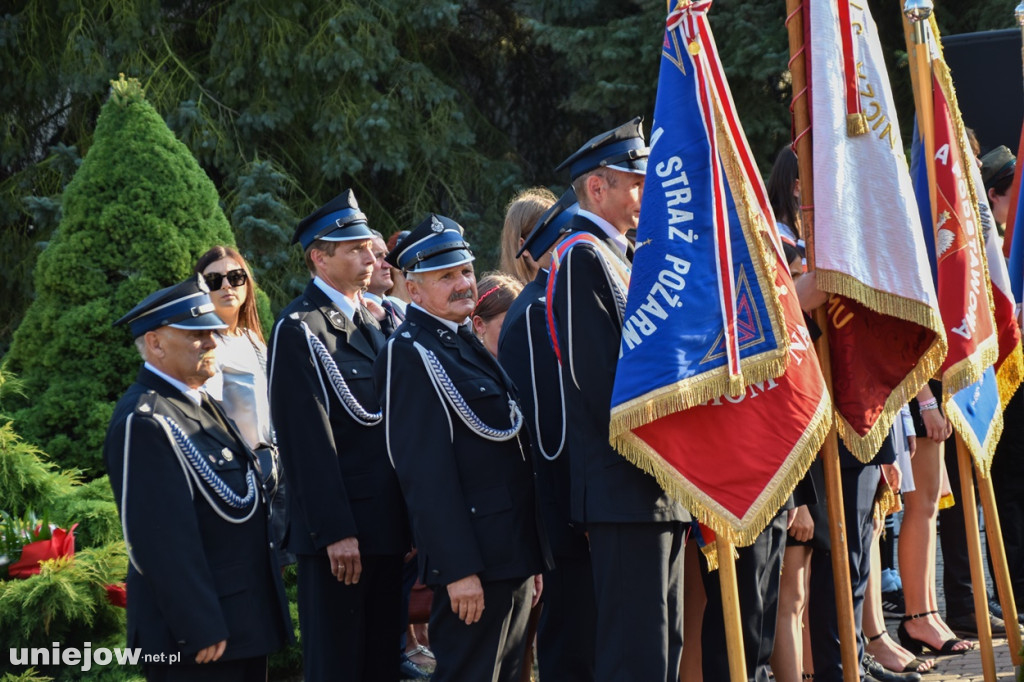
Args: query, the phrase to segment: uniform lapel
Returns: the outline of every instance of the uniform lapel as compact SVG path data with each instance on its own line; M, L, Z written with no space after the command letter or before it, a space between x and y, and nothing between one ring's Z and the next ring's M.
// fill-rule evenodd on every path
M320 311L328 325L337 330L349 346L363 354L371 360L375 360L378 352L371 346L369 340L363 335L352 321L334 305L327 295L311 282L307 287L305 295ZM328 351L332 351L331 344L328 344Z
M615 254L628 265L631 265L634 247L628 243L626 254L623 254L619 245L615 242L597 225L585 217L579 216L573 217L573 231L579 231L586 232L591 234L600 240Z
M143 368L139 377L139 382L157 392L180 413L182 418L193 424L187 429L184 424L179 424L188 432L195 431L196 427L234 452L248 452L248 449L229 418L220 412L224 424L228 431L210 414L203 408L196 404L179 390L156 375Z

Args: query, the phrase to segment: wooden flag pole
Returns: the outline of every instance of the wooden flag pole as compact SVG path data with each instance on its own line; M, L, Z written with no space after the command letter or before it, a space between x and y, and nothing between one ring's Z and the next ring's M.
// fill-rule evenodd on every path
M975 614L981 651L981 658L985 682L995 682L996 678L995 660L990 621L988 617L988 601L983 569L977 508L974 490L971 454L961 436L958 432L956 438L958 463L960 474L961 502L963 506L967 544L972 582Z
M840 471L837 432L833 422L821 451L826 489L836 607L844 682L860 682L860 673L845 526L845 514ZM810 135L810 118L806 71L802 0L787 0L787 24L790 52L790 71L792 80L794 128L796 132L795 149L798 160L801 195L802 224L809 272L814 270L814 230L812 145ZM830 355L827 333L823 333L816 342L816 349L826 387L831 396L833 392ZM821 306L815 312L815 320L821 330L826 331L828 326L826 306Z
M719 581L721 590L727 649L731 682L747 682L744 645L743 641L734 553L734 544L720 535L716 535L716 547L718 558Z
M995 497L991 478L983 476L975 464L976 480L986 525L986 534L992 561L992 565L997 592L1006 623L1007 641L1013 664L1020 667L1024 661L1021 651L1022 641L1020 629L1017 625L1018 612L1010 580L1005 548L1002 539L1001 525L995 501Z
M923 153L927 171L930 203L931 229L935 229L937 217L934 130L933 81L927 25L932 5L926 0L907 0L903 15L906 45L911 62L911 75L917 113L918 126L923 142ZM976 617L985 682L996 682L995 661L990 622L988 618L988 600L981 559L980 534L974 490L971 454L959 433L957 433L957 456L961 479L961 491Z

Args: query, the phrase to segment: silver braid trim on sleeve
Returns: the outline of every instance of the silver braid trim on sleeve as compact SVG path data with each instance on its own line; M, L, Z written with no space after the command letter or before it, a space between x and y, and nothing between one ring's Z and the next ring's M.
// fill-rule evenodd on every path
M335 393L348 414L359 424L365 426L374 426L382 421L382 411L371 413L362 406L351 392L336 363L323 343L318 337L314 335L305 322L300 322L307 339L311 354L318 358L328 377L329 382Z
M517 436L523 424L523 415L516 401L509 396L510 420L512 428L502 430L487 425L473 412L445 371L443 366L434 353L417 342L412 343L419 353L435 388L445 399L453 410L470 430L488 440L500 442L507 441Z
M257 492L258 487L254 467L249 466L246 475L247 490L244 498L231 489L209 465L198 450L178 424L168 417L156 414L154 418L162 425L171 442L173 448L187 473L197 484L196 486L213 509L221 518L230 523L239 524L246 522L253 516L258 505ZM210 496L208 489L213 491L223 503L234 509L243 510L251 506L244 517L236 518L225 514L218 503Z

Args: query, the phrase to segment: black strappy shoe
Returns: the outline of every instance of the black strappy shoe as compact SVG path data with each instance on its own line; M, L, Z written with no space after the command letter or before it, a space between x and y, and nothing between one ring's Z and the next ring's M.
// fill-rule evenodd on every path
M922 671L919 667L928 665L928 661L917 657L915 653L915 658L910 662L901 670L897 671L893 670L892 672L908 673L913 672L923 675L934 669L934 664L930 667ZM888 633L885 631L873 636L865 636L868 643L879 640L884 635Z
M939 656L950 655L962 655L976 647L973 642L955 637L945 641L938 649L926 642L910 636L906 628L906 622L939 613L933 610L917 614L903 616L900 621L897 632L901 645L916 656L926 647ZM958 650L953 648L963 642L967 642L970 646Z

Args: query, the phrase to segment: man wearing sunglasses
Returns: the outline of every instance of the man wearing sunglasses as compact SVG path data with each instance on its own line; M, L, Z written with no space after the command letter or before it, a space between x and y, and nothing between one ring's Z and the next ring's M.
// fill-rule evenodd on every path
M372 234L351 190L345 192L299 222L293 241L301 243L313 281L281 312L269 344L269 367L271 411L289 490L289 527L287 548L297 556L299 614L305 680L398 681L395 649L403 626L401 608L403 555L411 549L406 509L386 448L384 428L373 382L372 365L386 338L359 297L373 273Z

